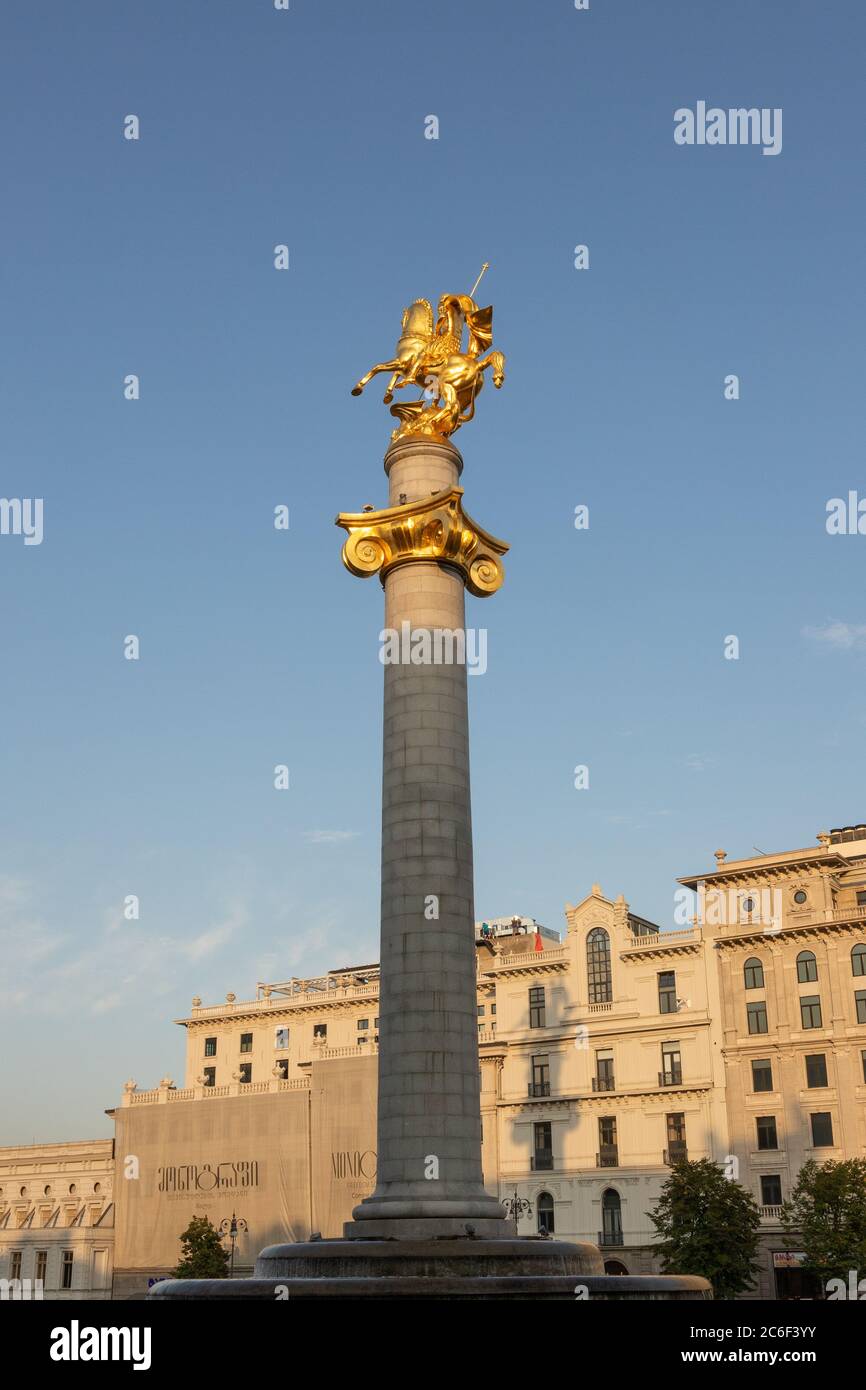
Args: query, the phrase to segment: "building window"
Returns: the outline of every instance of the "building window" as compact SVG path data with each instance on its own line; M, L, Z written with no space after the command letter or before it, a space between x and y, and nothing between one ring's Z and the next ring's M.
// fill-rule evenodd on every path
M597 1161L598 1167L605 1167L618 1166L617 1124L615 1116L599 1117L598 1123L599 1141L599 1152Z
M816 957L811 951L803 951L796 957L798 983L816 982L818 977Z
M664 1086L678 1085L682 1084L682 1076L681 1055L679 1045L673 1042L662 1043L662 1071L659 1076L659 1085Z
M357 1019L357 1030L367 1030L369 1027L369 1019ZM483 1005L482 1007L482 1013L483 1011Z
M215 1080L216 1068L213 1066L203 1068L204 1084L205 1087L213 1087L215 1084Z
M766 1002L755 1002L747 1004L747 1022L749 1034L766 1034L768 1030Z
M660 1013L671 1013L676 1012L676 991L675 972L660 972L658 976L658 996Z
M778 1207L782 1205L781 1175L761 1175L760 1181L761 1187L761 1205L767 1207Z
M861 1052L861 1056L863 1075L863 1081L866 1085L866 1050Z
M866 1024L866 991L855 991L855 997L856 1017L859 1024Z
M276 1064L277 1066L277 1080L289 1080L289 1063L288 1059L278 1059Z
M61 1289L68 1290L72 1289L74 1258L74 1252L71 1250L64 1250L62 1254Z
M767 1059L752 1060L752 1070L753 1092L773 1091L771 1060Z
M803 905L807 900L807 893L801 889L795 892L793 896L794 902L799 905Z
M313 1039L327 1040L327 1024L315 1024L313 1028Z
M545 992L544 987L534 987L529 989L529 1028L542 1028L546 1026L546 1015Z
M239 1078L240 1084L249 1084L252 1079L252 1063L242 1063L239 1068Z
M14 1250L10 1252L10 1280L21 1280L22 1256L22 1251L18 1250Z
M47 1273L47 1250L39 1250L36 1252L35 1273L35 1279L45 1284Z
M753 913L755 909L755 900L751 896L747 896L742 901L742 913L747 917Z
M531 1166L533 1170L553 1170L552 1133L550 1122L543 1122L533 1124L534 1154Z
M774 1116L758 1116L756 1120L758 1150L774 1150L778 1149L776 1120Z
M812 1054L805 1057L807 1085L808 1088L822 1088L828 1086L826 1059L825 1054Z
M851 953L852 973L855 976L866 976L866 945L861 943L854 946Z
M536 1203L537 1221L537 1232L553 1235L555 1231L554 1206L554 1200L550 1193L544 1192L538 1194Z
M858 890L856 894L856 901L858 906L866 906L866 890Z
M810 1115L811 1124L812 1144L815 1147L833 1147L833 1139L832 1118L830 1112L817 1112Z
M687 1160L687 1152L685 1118L684 1113L671 1113L666 1116L667 1149L665 1160L668 1165Z
M613 1091L615 1087L614 1070L614 1058L612 1049L596 1051L596 1073L594 1089L600 1092Z
M601 1243L605 1245L622 1245L623 1241L621 1207L621 1200L619 1194L613 1189L607 1188L604 1193L602 1199L602 1217L603 1225Z
M286 1050L289 1046L290 1033L288 1027L280 1026L275 1028L274 1039L274 1044L275 1050Z
M764 978L763 965L759 958L752 957L744 964L744 973L745 989L764 989Z
M802 996L800 999L801 1027L805 1030L819 1028L822 1026L820 996Z
M602 928L594 928L587 937L588 1000L590 1004L610 1002L612 998L612 988L610 954L610 943L608 933Z
M491 1015L494 1016L496 1015L496 1004L494 1003L492 1004L491 1005ZM377 1022L378 1024L378 1019Z
M477 1016L480 1018L485 1015L485 1006L480 1004L477 1008Z
M240 1036L240 1053L251 1053L253 1049L253 1033L242 1033Z
M378 1030L379 1024L379 1017L374 1018L374 1028ZM494 1007L494 1013L495 1011L495 1005Z
M533 1056L531 1060L532 1078L529 1089L530 1097L550 1096L550 1080L549 1059L548 1054Z
M204 1050L204 1055L207 1057L215 1057L217 1054L217 1037L210 1037L205 1039Z

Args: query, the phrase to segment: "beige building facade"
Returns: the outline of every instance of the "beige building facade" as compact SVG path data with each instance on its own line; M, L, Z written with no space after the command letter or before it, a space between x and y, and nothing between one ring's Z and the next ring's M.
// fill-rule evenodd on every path
M654 1235L648 1214L677 1156L722 1161L727 1151L722 1058L712 1021L719 1011L713 957L698 926L669 934L631 913L623 897L611 902L596 885L583 903L566 907L567 934L559 947L500 952L480 966L479 984L489 1011L495 998L495 1029L481 1027L482 1100L487 1180L503 1198L529 1201L532 1213L519 1224L522 1232L539 1226L563 1238L599 1243L609 1272L645 1273L658 1268L651 1247Z
M41 1145L0 1148L0 1278L9 1282L2 1286L2 1296L67 1300L104 1300L111 1297L114 1235L114 1144L110 1139Z
M699 912L715 942L720 1001L717 1032L723 1049L729 1142L739 1181L754 1195L762 1210L761 1266L755 1297L796 1297L811 1292L799 1269L802 1254L784 1238L779 1220L781 1203L790 1197L801 1167L809 1160L822 1162L866 1156L866 826L852 826L821 834L815 847L734 861L718 850L714 872L680 879L681 884L699 894Z

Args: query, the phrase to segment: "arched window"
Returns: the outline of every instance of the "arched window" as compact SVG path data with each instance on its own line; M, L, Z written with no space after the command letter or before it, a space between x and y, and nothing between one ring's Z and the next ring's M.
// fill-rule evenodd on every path
M605 1274L619 1276L627 1275L628 1271L625 1265L620 1260L605 1260L604 1265Z
M753 957L746 961L744 967L745 990L764 988L764 980L763 965L759 958Z
M602 1199L602 1220L601 1245L623 1245L623 1239L621 1213L621 1201L619 1193L615 1189L609 1188L604 1191Z
M602 928L595 928L587 935L587 966L588 970L589 1004L610 1002L612 997L610 954L610 943L608 933Z
M553 1235L555 1230L554 1207L554 1200L550 1193L543 1192L538 1195L536 1204L537 1220L537 1228L539 1233L544 1232Z
M856 976L866 976L866 944L861 943L854 946L851 952L852 970L852 974Z
M817 965L816 958L813 952L809 951L802 951L797 957L797 977L799 983L814 982L818 979Z

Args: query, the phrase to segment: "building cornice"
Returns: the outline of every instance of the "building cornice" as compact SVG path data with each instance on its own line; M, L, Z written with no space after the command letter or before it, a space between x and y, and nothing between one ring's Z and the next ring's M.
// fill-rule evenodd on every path
M721 951L728 947L734 948L759 943L770 945L786 938L806 939L811 936L846 938L861 935L866 931L866 916L858 917L843 910L841 920L827 919L791 923L771 931L758 925L733 933L720 934L713 940L714 947Z

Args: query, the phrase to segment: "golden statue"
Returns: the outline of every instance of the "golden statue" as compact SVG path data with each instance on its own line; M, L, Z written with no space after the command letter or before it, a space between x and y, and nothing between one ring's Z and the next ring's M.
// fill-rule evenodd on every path
M391 414L402 423L391 433L394 440L417 435L447 437L473 417L476 397L482 388L484 370L492 367L494 385L498 388L503 384L505 357L495 350L482 357L492 345L492 306L480 309L473 297L487 266L486 262L469 295L449 294L440 297L436 326L430 301L418 298L403 312L402 330L393 359L372 366L351 391L358 396L376 373L392 372L383 400L390 405L395 390L415 385L425 388L419 400L391 405ZM461 350L464 328L469 331L466 352Z

